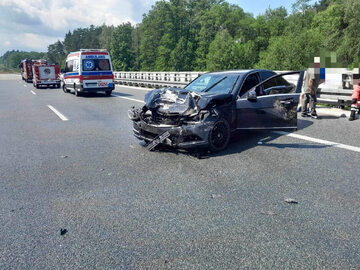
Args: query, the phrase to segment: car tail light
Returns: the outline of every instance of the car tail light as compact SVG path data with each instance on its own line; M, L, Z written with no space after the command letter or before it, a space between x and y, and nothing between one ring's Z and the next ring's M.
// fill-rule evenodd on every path
M83 81L83 76L81 74L79 77L80 83L84 82Z
M113 72L112 77L113 82L115 80L115 76Z

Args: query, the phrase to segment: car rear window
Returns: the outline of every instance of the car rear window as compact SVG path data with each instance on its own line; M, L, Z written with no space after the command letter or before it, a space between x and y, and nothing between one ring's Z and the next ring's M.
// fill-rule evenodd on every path
M82 67L83 71L107 71L111 70L110 61L107 59L83 59L82 62Z

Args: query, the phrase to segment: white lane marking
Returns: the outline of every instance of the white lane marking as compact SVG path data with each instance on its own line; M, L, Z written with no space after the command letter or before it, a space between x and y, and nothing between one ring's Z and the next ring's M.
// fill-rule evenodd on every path
M49 109L53 111L62 121L68 121L68 118L67 118L52 106L51 105L47 105Z
M329 141L315 138L310 137L298 134L293 133L289 133L281 131L274 131L274 133L282 135L308 141L320 144L329 145L327 146L335 147L351 151L358 152L360 153L360 147L357 147L343 144Z
M30 92L34 95L36 95L36 93L35 92L31 90Z
M143 101L131 98L121 96L112 94L112 96L120 98L129 100L141 103L146 103Z
M151 88L137 87L133 86L121 85L116 85L117 88L121 88L134 89L148 92L149 91L153 90L156 88Z

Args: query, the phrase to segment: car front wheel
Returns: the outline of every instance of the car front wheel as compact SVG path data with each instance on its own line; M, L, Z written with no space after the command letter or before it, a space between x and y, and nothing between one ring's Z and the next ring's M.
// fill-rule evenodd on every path
M230 140L230 127L227 121L223 119L219 119L214 125L209 134L209 142L210 150L214 152L218 152L224 150L227 146Z

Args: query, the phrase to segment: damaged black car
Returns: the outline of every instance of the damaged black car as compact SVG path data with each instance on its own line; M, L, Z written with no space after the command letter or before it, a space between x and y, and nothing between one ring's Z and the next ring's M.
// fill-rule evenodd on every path
M300 71L278 74L269 70L242 70L238 71L215 72L203 74L189 84L184 89L178 88L170 88L156 89L147 93L145 97L145 105L141 108L130 108L129 117L133 122L133 130L135 137L146 142L150 151L160 144L164 144L179 148L207 147L212 151L220 151L226 148L233 133L238 130L285 130L297 129L297 107L301 90L304 72Z

